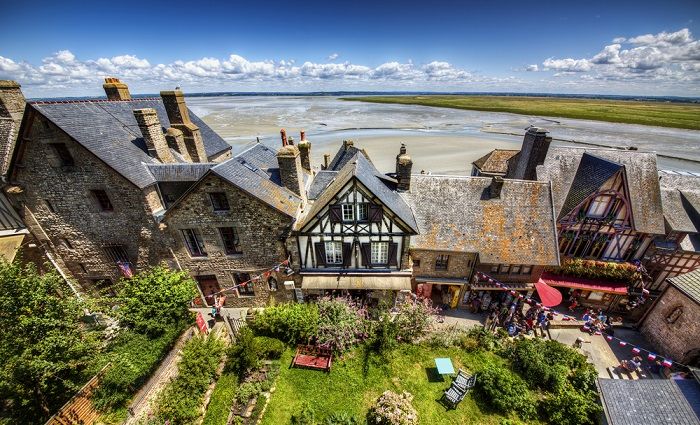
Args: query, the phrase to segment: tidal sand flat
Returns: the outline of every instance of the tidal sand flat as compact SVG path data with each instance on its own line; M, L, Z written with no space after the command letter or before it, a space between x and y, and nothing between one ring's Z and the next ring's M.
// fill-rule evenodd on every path
M192 97L187 99L188 105L234 147L234 152L238 152L257 138L274 149L279 146L279 129L283 128L298 141L299 130L304 129L312 143L312 157L315 164L321 165L324 153L335 153L343 139L353 139L357 146L366 148L378 168L384 172L392 171L400 143L406 143L414 161L414 170L445 174L463 174L471 172L471 163L492 149L519 149L525 129L532 124L549 130L557 145L587 146L592 145L621 147L634 145L641 150L655 151L662 155L659 159L659 168L700 171L700 131L574 119L554 119L538 116L432 107L428 106L356 102L347 102L331 96L218 96L214 97Z

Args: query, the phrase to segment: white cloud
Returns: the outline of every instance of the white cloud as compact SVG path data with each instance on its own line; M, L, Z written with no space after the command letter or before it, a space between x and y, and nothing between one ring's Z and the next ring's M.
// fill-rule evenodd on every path
M591 64L589 60L585 59L574 59L570 58L562 59L557 59L549 58L543 62L544 69L549 70L553 70L561 72L583 72L591 70Z
M538 72L539 70L539 68L537 64L530 64L525 67L525 70L529 72Z
M612 43L618 44L626 42L628 40L624 37L617 37L612 40Z
M328 61L333 61L339 57L339 54L337 53L331 53L327 58Z

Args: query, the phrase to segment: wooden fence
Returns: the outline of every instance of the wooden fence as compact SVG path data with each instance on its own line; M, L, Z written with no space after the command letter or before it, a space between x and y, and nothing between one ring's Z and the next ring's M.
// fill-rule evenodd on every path
M67 402L61 408L58 412L48 419L45 425L92 425L98 418L101 414L94 408L91 399L94 390L98 387L100 379L111 365L111 362L103 368L92 378Z

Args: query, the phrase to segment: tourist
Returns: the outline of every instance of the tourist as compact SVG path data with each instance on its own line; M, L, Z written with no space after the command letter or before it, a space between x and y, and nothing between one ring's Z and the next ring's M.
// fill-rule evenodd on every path
M636 356L629 360L624 360L620 363L619 367L628 372L633 372L640 371L641 369L642 361L641 357L637 356Z

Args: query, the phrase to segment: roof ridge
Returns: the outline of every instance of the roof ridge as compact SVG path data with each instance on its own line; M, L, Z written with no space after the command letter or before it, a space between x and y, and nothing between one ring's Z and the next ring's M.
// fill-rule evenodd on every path
M157 97L150 97L146 98L135 98L123 100L113 100L97 98L95 99L81 99L59 100L39 100L29 101L28 103L33 105L56 104L65 104L88 103L120 102L148 101L161 100L161 98Z

